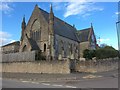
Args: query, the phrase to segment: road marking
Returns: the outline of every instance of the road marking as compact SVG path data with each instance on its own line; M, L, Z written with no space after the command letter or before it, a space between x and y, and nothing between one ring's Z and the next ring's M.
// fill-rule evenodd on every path
M59 85L55 84L51 86L58 86L62 87L64 85Z
M30 82L34 84L40 84L37 82Z
M51 84L45 83L41 83L44 85L49 85Z
M29 81L21 81L24 82L31 82Z
M68 88L76 88L78 87L72 86L65 86Z
M28 83L39 84L38 82L34 82L28 81L22 81L20 82Z

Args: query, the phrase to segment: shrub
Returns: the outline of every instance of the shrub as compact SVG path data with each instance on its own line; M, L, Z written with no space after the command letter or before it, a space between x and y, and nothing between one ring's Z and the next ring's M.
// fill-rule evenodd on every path
M91 50L85 49L83 52L83 57L87 60L89 60L96 56L95 53L96 55L95 50Z
M98 59L111 58L118 57L118 51L113 48L114 47L109 46L105 46L104 48L97 49L96 52L96 58Z
M87 49L83 51L83 57L87 60L89 60L93 58L94 57L96 57L98 59L113 58L116 57L120 57L119 52L112 47L110 46L106 46L101 48L100 48L96 50L89 50Z
M39 60L46 60L45 54L44 56L41 51L37 51L35 55L35 59L36 61Z

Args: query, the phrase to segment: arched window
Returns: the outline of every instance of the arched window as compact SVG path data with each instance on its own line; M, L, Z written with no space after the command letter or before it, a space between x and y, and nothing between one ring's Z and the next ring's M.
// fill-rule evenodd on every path
M33 36L32 38L35 40L38 40L39 34L38 36L38 32L40 29L40 22L37 20L35 20L32 25L31 29L33 33L32 37Z
M70 52L72 55L72 43L70 46Z
M70 51L71 51L70 48L70 43L68 41L68 54L69 58L71 54Z
M32 25L32 30L33 32L36 31L40 30L40 22L37 20L35 20Z
M44 44L44 52L46 52L46 44Z

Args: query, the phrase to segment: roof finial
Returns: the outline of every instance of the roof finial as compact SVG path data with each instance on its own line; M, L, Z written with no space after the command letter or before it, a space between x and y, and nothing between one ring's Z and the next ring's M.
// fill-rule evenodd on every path
M91 22L91 28L93 28L93 24Z
M75 24L73 24L74 29L75 28Z
M21 22L25 22L25 15L23 15L23 21Z
M36 4L35 7L38 7L38 4Z
M25 15L24 13L23 20L24 22L25 20Z
M25 29L26 25L25 18L25 14L23 17L22 25L22 29Z
M51 2L50 7L50 13L53 13L52 4Z

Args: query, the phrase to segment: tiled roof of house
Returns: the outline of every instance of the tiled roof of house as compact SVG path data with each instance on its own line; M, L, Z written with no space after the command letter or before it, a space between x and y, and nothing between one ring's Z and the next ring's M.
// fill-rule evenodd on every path
M20 45L20 42L18 41L16 41L11 43L1 46L4 47L12 45Z

